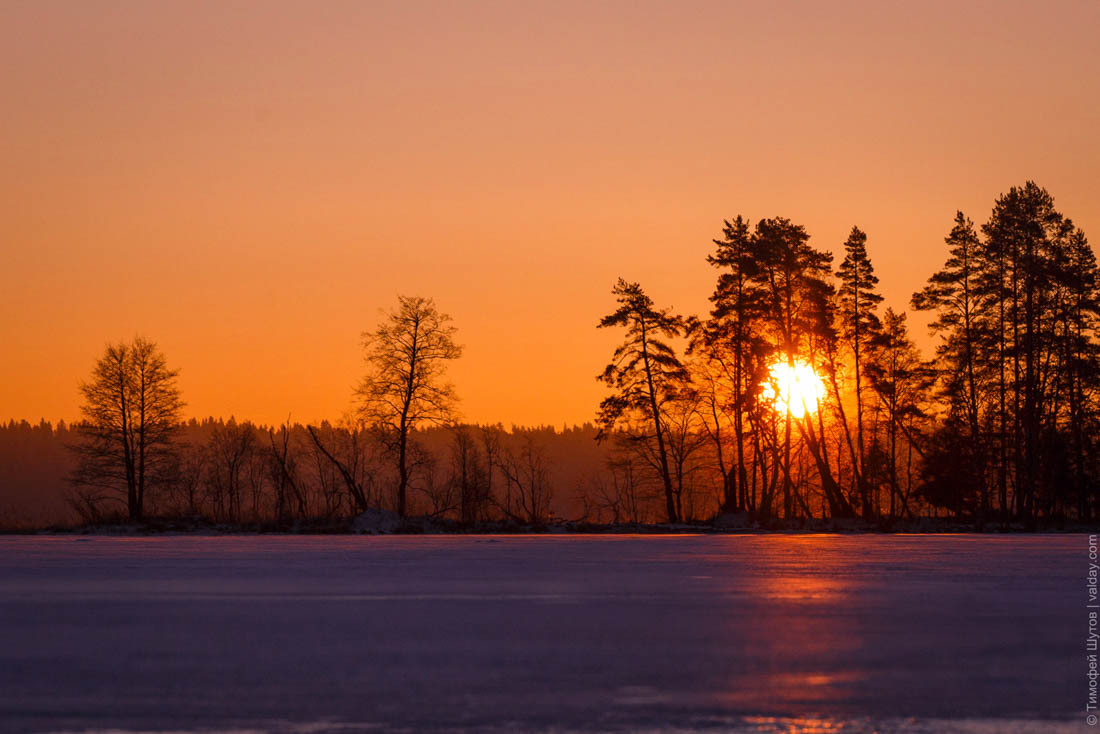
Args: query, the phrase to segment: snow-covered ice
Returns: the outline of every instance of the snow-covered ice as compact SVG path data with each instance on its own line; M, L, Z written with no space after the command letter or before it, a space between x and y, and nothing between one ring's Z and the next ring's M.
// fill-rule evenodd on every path
M554 536L191 536L159 537L51 536L0 537L0 729L7 731L509 731L654 731L978 733L1082 730L1084 718L1086 536L900 536L854 535Z

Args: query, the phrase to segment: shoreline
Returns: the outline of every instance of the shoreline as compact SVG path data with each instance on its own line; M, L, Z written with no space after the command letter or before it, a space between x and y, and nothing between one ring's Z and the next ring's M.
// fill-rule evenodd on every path
M216 523L196 518L153 518L140 522L112 522L82 525L0 529L0 536L23 535L69 536L74 535L135 536L208 535L407 535L732 535L815 534L872 535L929 535L962 534L1000 535L1080 534L1100 532L1100 524L1087 524L1068 521L1040 523L1030 527L1018 522L988 522L981 524L965 520L929 518L875 522L856 519L800 519L751 522L719 518L709 523L597 523L562 521L536 525L515 523L491 522L468 525L420 517L402 519L390 513L363 519L363 515L343 520L301 521L283 526L267 523Z

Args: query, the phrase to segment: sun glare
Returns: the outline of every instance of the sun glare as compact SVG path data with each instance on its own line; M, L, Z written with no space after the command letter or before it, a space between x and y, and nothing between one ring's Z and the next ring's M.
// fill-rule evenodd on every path
M801 418L807 413L816 412L819 401L825 396L825 388L823 382L810 366L799 360L792 365L785 360L778 360L769 368L769 378L762 383L762 398L773 405L778 414L789 413L792 417Z

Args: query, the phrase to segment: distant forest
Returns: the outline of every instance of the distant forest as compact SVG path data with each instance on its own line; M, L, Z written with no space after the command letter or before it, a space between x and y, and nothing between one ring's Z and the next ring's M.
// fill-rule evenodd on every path
M83 420L71 426L13 422L0 428L0 524L10 527L168 515L283 528L308 520L346 518L374 507L472 525L491 522L536 526L560 519L601 523L703 522L730 513L758 523L805 518L850 518L880 524L931 516L956 518L982 526L1096 519L1100 506L1100 343L1100 293L1095 256L1083 232L1057 210L1049 192L1030 182L999 197L980 228L961 212L945 226L944 264L911 299L911 308L931 313L937 351L926 360L912 341L905 313L882 307L873 265L874 241L853 226L838 265L828 251L814 248L805 229L787 219L727 219L708 259L717 274L709 314L690 317L656 305L638 282L618 281L613 311L593 324L619 333L623 340L598 378L609 388L592 424L565 430L464 425L456 421L458 396L446 378L447 362L461 357L454 324L429 298L404 297L363 340L368 369L346 418L337 424L264 426L230 420L184 421L175 372L153 343L141 338L109 347L81 387Z
M270 427L244 422L209 418L184 422L173 435L171 460L153 481L143 515L206 519L218 523L290 527L301 520L328 521L349 517L367 508L395 508L395 475L385 442L376 432L325 423L311 428L337 461L327 457L302 424ZM591 424L566 429L462 425L418 429L410 458L411 514L478 522L496 518L517 525L540 524L555 518L577 519L585 514L577 492L602 474L607 452L595 443L596 430ZM86 439L78 425L14 422L0 425L0 524L12 528L126 519L127 506L118 485L99 487L74 486L73 480L81 458L71 449ZM631 516L619 511L619 521L657 522L663 518L647 506ZM589 513L593 520L614 521L616 514L611 508ZM338 463L349 471L345 478Z

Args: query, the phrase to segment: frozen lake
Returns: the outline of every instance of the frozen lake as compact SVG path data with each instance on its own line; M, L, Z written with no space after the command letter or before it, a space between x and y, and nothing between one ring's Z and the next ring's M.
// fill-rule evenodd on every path
M921 732L1084 731L1087 536L926 536L724 535L720 536L506 536L0 537L0 727L5 731L546 731Z

